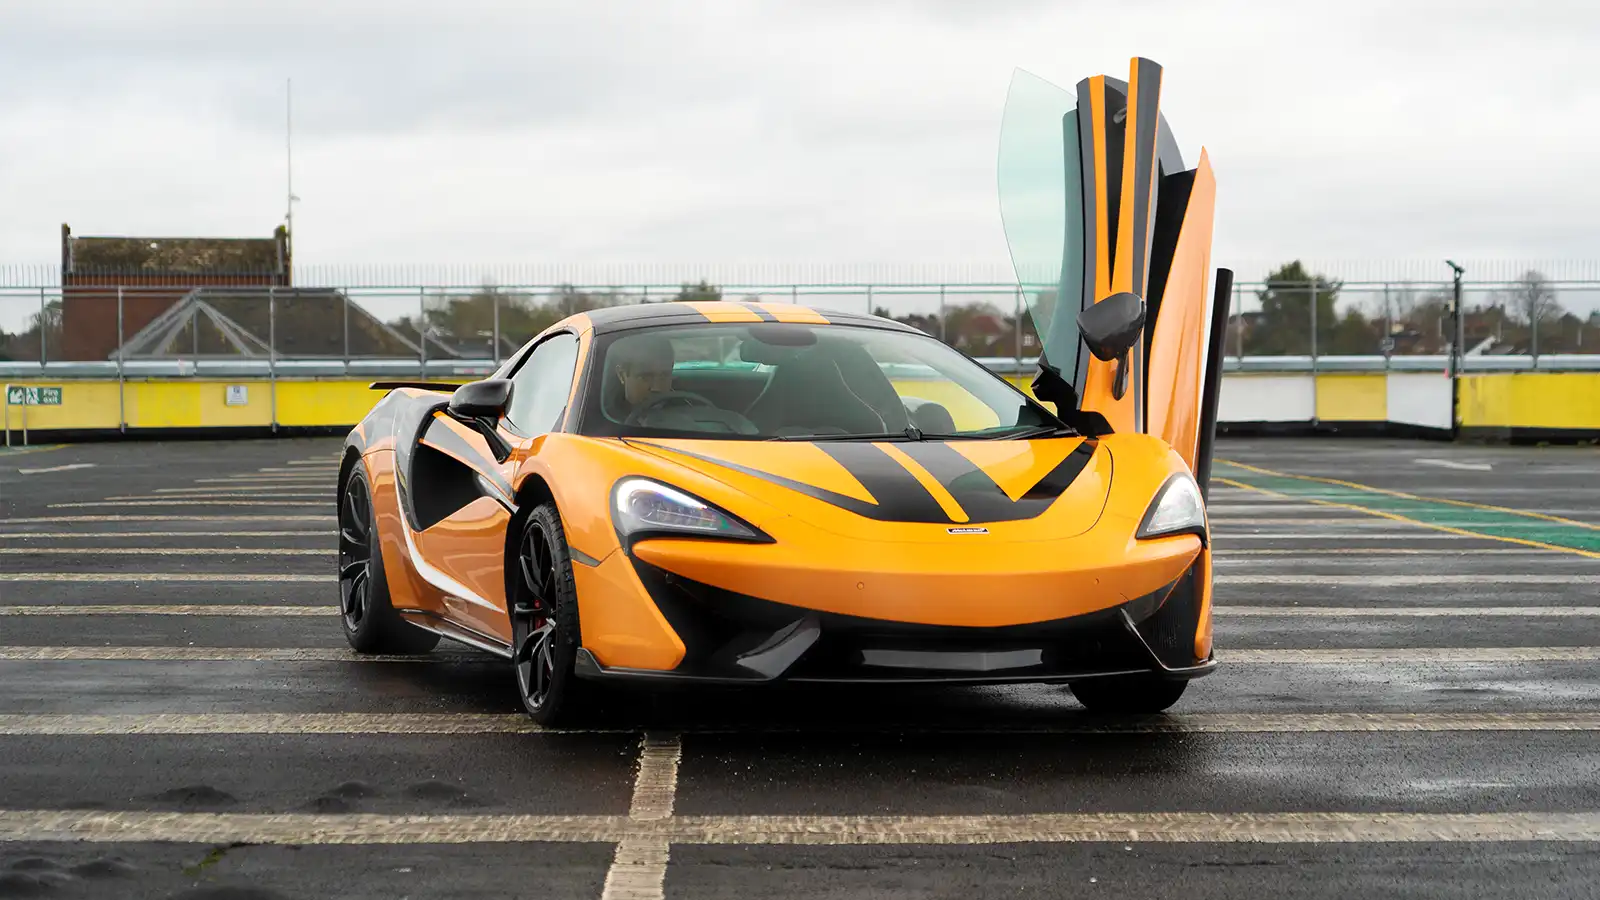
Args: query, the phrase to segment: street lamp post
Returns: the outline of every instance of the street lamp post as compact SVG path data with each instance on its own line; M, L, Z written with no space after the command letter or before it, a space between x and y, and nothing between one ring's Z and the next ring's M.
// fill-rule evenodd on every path
M1464 269L1453 261L1447 259L1446 263L1453 269L1453 333L1449 363L1449 376L1451 383L1451 395L1452 405L1451 428L1453 438L1459 426L1459 377L1462 366L1464 327L1462 312L1462 277Z

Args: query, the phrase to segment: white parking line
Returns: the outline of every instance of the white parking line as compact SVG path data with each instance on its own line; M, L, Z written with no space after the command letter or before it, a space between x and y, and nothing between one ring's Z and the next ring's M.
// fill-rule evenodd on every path
M1600 647L1505 647L1501 648L1393 648L1316 649L1223 649L1216 652L1221 662L1288 664L1353 664L1376 663L1414 664L1429 663L1462 664L1493 664L1539 662L1600 661Z
M234 484L242 482L257 482L274 484L303 482L308 483L333 484L337 480L327 476L302 473L280 474L257 473L248 475L235 475L220 477L195 479L194 484Z
M1291 585L1393 587L1472 584L1481 585L1520 584L1556 585L1600 584L1600 574L1511 574L1483 573L1467 575L1356 575L1322 574L1285 575L1267 574L1215 574L1213 580L1216 585ZM228 583L266 581L314 583L334 583L336 574L266 574L200 573L85 573L29 572L25 573L0 573L0 582L139 582L143 581Z
M1467 462L1443 459L1427 458L1419 458L1414 460L1415 464L1427 465L1458 470L1473 471L1492 471L1492 464L1485 462Z
M308 464L292 468L284 467L263 467L256 470L257 473L280 473L303 474L320 470L329 474L336 474L339 468L338 463L331 463L318 467Z
M251 556L270 555L293 556L333 556L337 554L337 549L296 548L174 548L101 547L0 547L0 554L19 555L68 554L120 555L199 556L211 555L226 556Z
M54 473L76 470L95 467L97 464L89 463L74 463L42 468L32 468L18 469L18 473L22 475L28 475Z
M1600 617L1600 606L1432 607L1289 607L1222 605L1213 607L1213 616L1222 619L1245 618L1451 618L1469 620L1478 617L1503 618L1583 618ZM182 605L141 604L50 605L0 605L0 616L147 615L250 617L318 617L337 615L336 606L249 604L204 604Z
M256 582L335 583L335 574L246 574L224 573L66 573L60 572L6 573L0 572L0 582L51 582L62 583L159 582L222 583Z
M137 538L199 538L204 539L250 537L254 538L305 537L329 539L336 534L332 531L216 531L209 530L201 532L195 531L181 532L0 532L0 539L9 540L50 539L114 539Z
M331 483L321 485L309 484L233 484L203 487L159 488L153 489L151 493L157 495L173 495L180 498L187 495L197 495L206 496L230 493L272 493L301 488L308 489L322 487L326 489L323 493L333 490L335 486Z
M364 655L344 648L265 648L121 646L0 646L0 660L9 661L196 661L271 662L371 662L450 663L454 664L499 661L496 657L463 647L462 650L413 656L401 655Z
M1221 536L1227 542L1242 540L1300 540L1337 541L1360 540L1389 542L1398 541L1439 541L1454 542L1480 540L1488 543L1490 539L1470 537L1455 534L1428 532L1398 532L1376 535L1317 532L1229 532Z
M312 503L285 501L277 502L242 500L188 500L176 499L135 501L131 500L113 500L109 500L54 503L48 504L48 508L82 508L113 507L163 506L167 507L188 506L225 506L234 507L253 506L325 508L331 504L327 501Z
M1212 519L1232 518L1251 514L1284 512L1288 513L1313 514L1325 509L1314 504L1294 502L1275 499L1267 502L1232 503L1220 504L1214 503L1208 506L1207 513Z
M1600 732L1600 712L1450 713L1172 713L1148 717L1103 717L1068 712L1047 721L977 722L963 725L896 722L887 718L867 724L833 723L711 725L681 729L690 734L770 733L1127 734L1387 733L1451 732ZM91 735L412 734L599 733L636 732L635 728L543 729L523 714L443 713L266 713L0 714L0 735Z
M1325 515L1313 517L1283 517L1251 515L1235 516L1219 513L1215 510L1209 510L1208 521L1214 525L1237 526L1284 526L1289 525L1302 526L1313 525L1328 528L1386 527L1390 528L1403 527L1410 524L1364 516L1344 515Z
M450 663L454 664L493 661L498 658L466 648L458 652L438 652L421 655L365 655L341 648L289 648L122 646L0 646L0 661L157 661ZM1218 659L1225 663L1279 664L1351 664L1374 663L1414 664L1433 663L1458 664L1591 661L1600 660L1600 647L1517 647L1487 648L1457 648L1252 649L1218 650Z
M333 491L331 487L324 491L306 491L302 492L278 491L267 493L241 493L211 492L201 495L177 495L155 494L126 495L107 497L106 501L161 501L165 504L176 505L195 505L192 501L207 500L247 501L266 500L302 500L333 497Z
M1494 556L1547 557L1553 554L1562 555L1560 550L1540 548L1536 549L1492 548L1488 549L1360 547L1326 548L1218 549L1213 559L1218 562L1244 562L1280 565L1279 561L1271 559L1235 559L1239 557L1291 557L1297 559L1312 558L1321 556L1350 557L1377 556ZM1349 560L1318 560L1318 564L1330 562L1348 562L1367 565L1367 560L1353 559Z
M1600 606L1434 607L1281 607L1228 605L1213 607L1213 615L1222 618L1249 617L1410 617L1471 619L1477 617L1600 617Z
M625 836L618 842L604 885L602 900L654 900L664 897L664 884L670 853L670 843L664 836ZM630 822L659 822L672 817L682 743L677 735L659 735L647 733L642 741L640 763L628 816Z
M280 515L247 514L243 515L179 515L157 514L130 514L126 515L85 515L11 518L3 520L6 525L31 524L64 524L120 522L175 522L196 523L219 522L269 522L330 523L336 522L336 515L306 515L302 514ZM193 532L200 535L206 532Z
M1254 527L1317 526L1329 532L1323 537L1334 538L1347 534L1339 529L1351 529L1357 531L1393 531L1437 526L1459 528L1483 527L1482 521L1454 520L1431 520L1425 523L1368 516L1356 517L1342 515L1311 518L1267 517L1237 518L1211 515L1211 524L1233 527L1248 526ZM1546 522L1526 521L1495 523L1494 528L1498 530L1519 528L1546 529L1550 527ZM1480 537L1475 534L1464 537Z
M1328 812L1229 813L1200 812L1107 813L965 816L701 816L643 820L614 816L308 814L276 814L55 810L0 810L0 841L314 845L337 844L447 844L525 842L620 842L643 839L692 844L879 845L904 844L975 845L1032 842L1370 843L1589 842L1600 840L1600 812L1413 813L1394 811L1338 813Z
M1308 574L1286 575L1264 574L1216 574L1213 579L1214 584L1261 585L1308 585L1332 587L1338 586L1393 587L1450 585L1554 584L1600 584L1600 574L1514 574L1483 573L1477 574L1369 575Z
M265 604L245 605L237 604L219 605L139 605L88 604L82 605L20 605L0 606L0 616L79 616L136 615L255 617L322 617L338 615L338 606L283 605L279 606Z

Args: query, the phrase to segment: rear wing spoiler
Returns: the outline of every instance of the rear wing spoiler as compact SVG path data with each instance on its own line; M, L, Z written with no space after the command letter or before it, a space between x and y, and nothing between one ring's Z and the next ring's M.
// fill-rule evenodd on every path
M417 381L378 381L370 384L368 389L377 390L390 390L408 388L447 393L453 393L462 383Z

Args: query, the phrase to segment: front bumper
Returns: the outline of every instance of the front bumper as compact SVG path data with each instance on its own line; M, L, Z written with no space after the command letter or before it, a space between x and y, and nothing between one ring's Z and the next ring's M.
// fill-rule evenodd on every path
M632 563L643 586L685 646L684 659L671 670L607 667L580 648L575 673L593 679L754 685L773 682L941 684L1060 683L1123 675L1151 675L1173 679L1193 679L1215 670L1215 658L1193 658L1206 567L1198 561L1174 581L1126 603L1080 615L1024 625L977 627L920 624L859 617L780 604L700 583L633 558Z

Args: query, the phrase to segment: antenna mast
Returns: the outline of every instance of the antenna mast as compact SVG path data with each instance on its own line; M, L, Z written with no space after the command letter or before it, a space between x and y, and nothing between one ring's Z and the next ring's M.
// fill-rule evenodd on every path
M293 193L292 178L292 79L286 79L286 186L287 194L285 224L289 236L289 240L292 244L294 232L292 222L294 202L298 199Z

